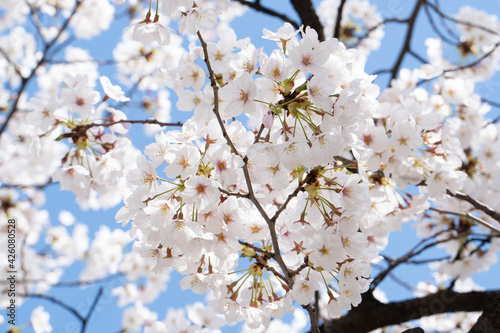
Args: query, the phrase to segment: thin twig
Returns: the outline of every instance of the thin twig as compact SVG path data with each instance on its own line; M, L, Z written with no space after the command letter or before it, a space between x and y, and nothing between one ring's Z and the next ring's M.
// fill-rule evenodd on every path
M98 292L95 297L93 302L86 317L83 320L82 324L81 333L84 333L85 331L86 326L91 316L95 309L99 299L100 299L101 296L103 291L103 287L100 287Z
M361 36L359 37L359 41L353 46L355 47L359 45L360 41L368 37L370 33L387 23L407 23L408 21L408 19L388 18L369 28L367 28L366 32Z
M234 196L238 198L248 198L249 196L248 194L244 194L232 192L225 190L219 187L219 191L229 196Z
M257 11L280 19L291 24L295 29L299 29L299 24L289 17L282 13L277 12L272 9L265 7L260 4L260 1L256 1L252 2L243 0L234 0L237 2L253 9Z
M492 106L500 108L500 102L497 102L489 100L483 97L481 97L481 102L487 103L491 105Z
M421 56L412 50L411 49L407 52L422 63L425 64L430 63L426 60Z
M113 122L105 123L92 123L85 125L81 126L87 129L94 127L110 127L119 124L155 124L163 127L168 126L176 126L180 127L184 125L183 124L182 122L170 123L161 122L155 119L137 120L128 120L124 119L126 120L121 120Z
M23 76L19 69L14 62L11 61L7 53L0 47L0 54L6 59L8 64L12 66L17 75L21 78L23 78Z
M475 208L485 213L492 218L499 222L500 222L500 213L499 213L491 208L485 204L481 202L480 202L468 195L457 191L454 193L447 189L446 193L451 196L469 203Z
M244 241L239 240L239 243L244 246L248 247L254 250L254 251L262 253L270 257L273 257L274 255L274 253L263 249L252 244Z
M457 34L455 32L446 21L446 20L444 17L440 16L441 20L441 23L445 28L451 37L455 38L455 40L460 41L460 36ZM439 5L439 0L436 0L436 4L435 5L437 9L441 12L442 12Z
M320 333L320 330L318 324L317 312L315 308L310 304L306 305L302 305L302 306L308 313L310 318L311 328L311 332L314 333Z
M401 50L395 64L391 70L391 81L397 77L405 55L410 49L411 42L417 17L421 7L425 0L417 0L416 4L413 10L411 15L408 20L408 27L405 39Z
M439 29L438 28L432 16L428 6L424 6L424 9L429 22L431 26L434 31L442 40L451 45L456 45L460 42L459 41L455 42L443 35Z
M291 200L298 195L304 184L306 184L316 175L317 169L313 168L304 179L300 182L299 183L295 190L290 194L271 219L274 222L276 222L281 213L284 211Z
M428 241L437 237L447 231L445 229L423 239L416 244L413 248L400 258L394 260L384 256L384 257L389 264L387 268L376 276L370 286L370 289L373 290L378 286L389 273L399 265L406 262L410 259L421 253L427 249L438 244L452 240L462 236L462 234L456 235L447 239L439 240L424 246L421 249L417 250L420 246L424 245Z
M496 35L498 35L498 32L490 29L479 24L474 23L461 20L455 18L449 15L444 13L437 7L433 4L426 0L423 0L426 4L427 5L431 7L438 15L444 18L452 21L456 23L480 29L486 32Z
M54 303L58 305L67 310L77 317L79 320L83 322L84 320L83 316L80 313L70 306L59 300L51 296L42 294L19 294L20 297L33 298L40 298L45 299Z
M438 76L440 76L450 72L457 71L473 67L481 62L493 54L500 45L500 42L497 42L492 49L474 61L466 65L459 66L454 68L443 70L442 74Z
M244 164L242 168L248 190L248 198L255 206L268 225L272 242L274 253L273 257L280 267L286 277L283 281L286 281L289 287L292 287L294 282L290 275L290 271L286 265L281 255L280 249L275 227L275 223L271 220L266 212L260 203L256 198L253 188L248 169L248 157L244 155L243 160ZM197 35L203 48L204 60L209 73L209 77L214 96L214 105L213 112L217 119L222 132L223 136L230 147L233 154L242 157L230 139L219 111L219 105L218 92L219 88L216 81L214 72L211 65L208 53L208 47L200 32L198 30Z

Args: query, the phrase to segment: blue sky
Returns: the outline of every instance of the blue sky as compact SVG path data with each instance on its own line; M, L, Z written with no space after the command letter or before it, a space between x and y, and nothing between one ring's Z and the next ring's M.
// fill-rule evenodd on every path
M103 223L112 229L122 227L114 222L114 216L120 206L104 211L81 211L75 201L74 195L68 192L59 192L59 185L51 185L47 191L47 203L45 208L49 211L53 224L57 224L57 217L60 210L68 210L74 213L78 222L87 224L92 236ZM88 327L86 332L120 332L121 312L116 306L116 298L111 296L111 290L117 285L113 282L103 283L104 293ZM382 68L392 67L406 32L404 26L394 23L386 26L386 34L380 50L372 53L368 59L366 70L370 73ZM263 46L268 52L275 47L275 43L261 39L262 28L275 31L282 25L282 21L250 11L242 18L237 20L234 28L239 38L250 36L253 43L257 46ZM17 323L27 323L32 309L41 304L51 315L51 324L55 332L80 332L80 324L71 314L46 300L30 299L18 312ZM165 293L149 307L158 312L161 321L168 307L180 307L201 299L189 291L181 291L177 284L181 277L174 273ZM99 287L92 286L85 289L54 287L49 294L67 303L85 315ZM112 49L103 46L116 44L108 40L117 41L126 22L122 20L113 26L111 30L81 46L89 48L93 56L98 59L112 59ZM389 246L382 253L397 256L409 250L417 241L411 223L406 223L401 232L395 232L390 235ZM371 2L376 4L385 17L390 13L402 18L407 17L413 6L413 1L397 0L377 0ZM415 267L402 267L395 272L397 276L414 287L419 280L431 280L426 264ZM413 44L418 52L425 56L423 41L429 35L433 36L422 12L417 22L417 29ZM412 297L411 293L392 281L388 280L381 285L390 300L402 299ZM474 275L474 281L487 288L498 288L498 283L491 278L500 275L500 265L496 264L491 271ZM136 125L131 132L136 145L140 150L155 139L143 136L141 127ZM498 1L477 1L473 5L500 16L500 6ZM451 14L458 12L459 6L468 5L471 1L442 1L442 6ZM83 266L76 264L63 275L62 281L76 281ZM101 67L101 73L110 77L112 82L116 82L112 66ZM172 121L184 120L187 114L172 110ZM408 56L402 66L411 67L419 64ZM279 9L296 18L289 6L281 6ZM491 79L492 84L498 83L500 78L498 74ZM383 76L378 81L385 86L387 78ZM274 1L263 1L264 5L273 6ZM226 329L227 332L237 331L235 327ZM429 255L438 255L443 252L437 251ZM22 332L31 332L30 328ZM287 1L279 1L287 4ZM493 111L498 114L498 110Z

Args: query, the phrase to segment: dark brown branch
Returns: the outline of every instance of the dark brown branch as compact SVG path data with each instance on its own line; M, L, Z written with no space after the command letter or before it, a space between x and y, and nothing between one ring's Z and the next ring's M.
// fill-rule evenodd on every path
M500 298L496 298L490 305L489 307L485 309L481 316L476 323L468 333L493 333L500 332Z
M82 126L88 129L94 127L110 127L114 125L121 124L155 124L163 127L166 126L183 126L183 122L171 123L167 123L161 122L155 119L137 120L128 120L124 119L126 120L121 120L113 122L105 123L93 123Z
M359 41L355 44L355 46L359 45L360 41L368 37L370 33L387 23L407 23L408 21L408 19L388 18L367 29L366 33L363 35L359 37Z
M296 270L292 271L292 276L294 276L298 274L303 270L306 268L310 267L308 257L306 257L305 256L304 261Z
M58 32L56 36L46 45L41 58L33 69L28 77L23 77L19 90L13 104L10 112L5 121L0 129L0 137L6 129L10 121L15 113L16 113L18 104L20 100L21 96L25 89L28 83L35 75L38 69L41 65L45 63L46 58L48 54L51 49L56 43L68 26L71 20L76 13L83 0L77 0L75 5L70 15L61 27Z
M346 315L338 319L325 322L322 328L322 332L328 333L347 332L351 333L364 332L368 332L377 328L403 323L421 318L427 316L444 313L464 311L469 312L482 311L486 309L490 303L500 296L500 290L462 293L458 293L447 289L425 297L412 299L384 304L374 299L372 295L368 293L363 294L363 301L359 306L353 309Z
M7 183L1 184L1 188L15 188L20 190L27 189L33 189L42 190L50 185L55 184L52 180L49 179L48 181L42 184L5 184Z
M451 215L455 215L455 216L467 218L476 222L480 224L500 235L500 229L492 225L486 221L473 215L469 213L465 214L451 211L443 210L432 207L428 209L431 210L441 214Z
M239 3L247 6L257 11L280 19L291 24L295 29L299 29L299 24L284 14L277 12L272 9L262 6L258 0L252 2L243 0L234 0Z
M404 43L397 60L391 71L391 80L396 78L398 74L403 61L405 55L410 51L410 47L411 41L413 35L416 19L421 7L425 0L417 0L416 4L413 10L411 15L408 20L408 27Z
M319 40L324 41L325 39L323 26L320 21L318 16L316 13L312 3L310 0L291 0L292 5L299 16L304 26L309 26L317 32Z
M411 49L407 52L422 63L425 64L426 64L429 62L426 60L421 56L412 50Z
M0 53L6 60L8 64L12 66L17 75L21 78L23 77L23 76L19 69L13 61L11 61L7 53L0 47Z
M344 7L346 2L346 0L341 0L341 2L338 8L337 12L337 16L335 25L334 30L334 36L332 37L339 39L340 37L341 23L343 12Z

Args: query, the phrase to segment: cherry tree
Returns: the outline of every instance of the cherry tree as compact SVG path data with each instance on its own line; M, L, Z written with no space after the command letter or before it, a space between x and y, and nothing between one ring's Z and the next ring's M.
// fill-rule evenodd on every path
M500 21L496 15L466 5L451 14L436 0L413 0L407 17L379 9L365 0L289 0L290 11L258 0L117 0L3 1L0 5L0 176L2 279L0 323L13 332L29 325L36 332L50 332L57 319L42 306L41 299L70 312L84 333L103 298L105 284L113 280L113 305L122 310L119 328L124 332L217 332L233 330L236 322L243 332L381 332L391 325L393 332L412 331L493 332L499 329L500 290L486 290L472 279L495 264L500 246L500 148L493 78L500 63ZM59 216L50 216L44 206L48 189L72 192L80 208L98 211L115 208L115 229L95 221L77 222L72 212L62 209ZM398 49L373 73L364 69L373 52L384 46L384 33L394 25L405 28ZM180 288L202 296L199 302L157 310L150 304L168 295L173 273L181 275ZM279 27L256 32L273 45L269 51L243 33L238 21L250 14L280 20ZM83 310L50 292L59 287L83 288L101 286ZM391 234L412 223L418 240L393 257L385 252ZM403 265L429 266L434 280L409 285L396 277ZM381 284L391 278L411 290L413 299L388 301ZM26 324L13 315L8 306L15 304L17 315L29 304L37 304ZM112 50L112 60L93 57L92 42L101 38L98 48ZM420 45L413 39L425 23L431 32ZM79 280L67 280L65 272L79 266ZM441 257L426 256L440 247Z

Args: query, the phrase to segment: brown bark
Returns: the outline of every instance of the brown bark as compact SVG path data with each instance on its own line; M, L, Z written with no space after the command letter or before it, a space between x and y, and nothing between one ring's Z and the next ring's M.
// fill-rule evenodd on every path
M484 311L476 323L468 333L496 333L500 332L500 298L496 298Z
M431 315L452 312L464 311L469 312L480 311L484 311L493 300L500 297L500 290L462 293L458 293L451 290L443 290L434 294L423 297L385 304L375 300L370 293L363 294L363 301L358 307L354 308L346 315L338 319L326 321L321 327L321 331L325 333L341 333L345 332L354 333L368 332L381 327L399 324ZM489 321L493 327L497 327L498 323L494 321L495 315L500 319L500 307L497 306L496 311L492 316L488 314ZM500 332L498 329L494 332Z

